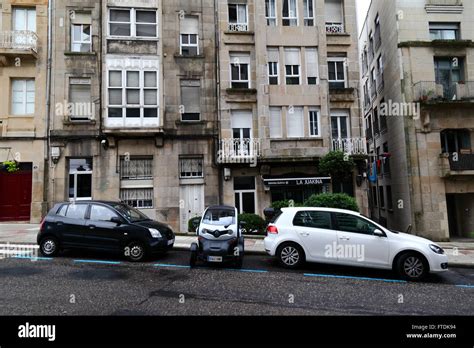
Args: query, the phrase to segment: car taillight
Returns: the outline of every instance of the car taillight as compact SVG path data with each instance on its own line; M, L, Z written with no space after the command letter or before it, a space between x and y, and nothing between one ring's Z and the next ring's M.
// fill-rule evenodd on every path
M272 225L270 226L268 226L267 229L267 233L270 234L278 234L278 230L276 226Z

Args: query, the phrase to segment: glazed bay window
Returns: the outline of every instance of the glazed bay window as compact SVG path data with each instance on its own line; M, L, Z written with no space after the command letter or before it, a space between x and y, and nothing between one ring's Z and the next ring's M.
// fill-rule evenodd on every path
M198 32L199 22L198 17L194 16L187 16L182 18L180 22L180 54L184 56L194 56L199 55L199 39Z
M30 115L34 114L35 110L35 79L15 79L11 81L11 85L12 105L11 109L13 115Z
M147 156L125 157L126 156L120 158L120 199L125 203L136 208L153 208L153 158Z
M93 115L93 104L91 101L91 78L70 78L69 83L69 99L70 107L68 108L69 114L71 121L85 121L90 119Z
M157 38L157 10L150 10L130 8L121 8L119 9L109 9L109 36L138 38Z
M131 71L125 70L110 70L108 76L108 118L158 118L158 78L157 71L151 71L135 70Z
M180 108L182 121L200 121L201 109L200 105L201 99L201 86L199 80L181 80L181 103Z
M303 0L304 14L304 25L307 26L314 26L314 0Z
M277 26L276 4L276 0L265 0L265 14L267 22L267 26Z
M329 85L330 89L342 89L346 87L346 74L345 70L346 70L345 64L346 58L328 57Z
M69 195L69 200L92 200L92 176L93 172L92 159L90 158L80 158L74 159L70 158L69 161Z
M231 54L230 57L231 84L231 88L239 88L250 89L250 54L240 53L238 54Z
M304 124L303 107L289 107L287 111L287 138L300 138L304 137Z
M318 84L318 77L319 73L318 64L318 53L316 48L306 48L305 52L306 58L306 66L307 84L310 85L314 85Z
M228 3L228 9L229 31L245 32L248 31L248 23L247 4L239 3Z
M283 26L298 26L298 15L297 4L297 0L283 0L282 16L283 20Z
M267 53L268 59L268 72L269 84L272 85L278 85L279 83L279 49L277 48L269 48Z
M71 20L71 52L92 52L92 39L91 24L92 22L90 13L73 13Z
M203 169L203 161L204 161L202 156L198 157L183 157L179 159L179 170L181 179L198 178L204 178Z
M320 129L321 129L320 125L319 110L316 108L309 108L308 113L309 118L310 136L313 137L319 137L321 136Z
M460 23L450 23L434 22L430 22L429 24L430 36L431 40L460 40Z
M286 48L285 51L285 61L286 85L300 85L300 49Z

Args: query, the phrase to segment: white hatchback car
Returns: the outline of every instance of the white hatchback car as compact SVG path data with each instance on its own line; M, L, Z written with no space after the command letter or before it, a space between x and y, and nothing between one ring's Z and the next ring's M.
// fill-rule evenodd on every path
M296 268L306 261L311 262L364 267L382 269L392 269L398 272L401 277L408 280L419 280L423 278L430 272L434 273L446 271L448 267L448 259L442 248L431 241L417 236L392 231L385 228L356 212L338 209L322 208L284 208L276 214L267 228L267 236L264 241L266 252L272 256L276 256L283 266L289 268Z

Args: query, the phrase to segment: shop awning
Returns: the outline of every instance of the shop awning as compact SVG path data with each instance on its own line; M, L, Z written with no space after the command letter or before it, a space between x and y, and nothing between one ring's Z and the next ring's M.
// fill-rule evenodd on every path
M292 177L286 178L278 177L264 176L263 179L264 185L268 187L296 186L320 186L331 183L331 177Z

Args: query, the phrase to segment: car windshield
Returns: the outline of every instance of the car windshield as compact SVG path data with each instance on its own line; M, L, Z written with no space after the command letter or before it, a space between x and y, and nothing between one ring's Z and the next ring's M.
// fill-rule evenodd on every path
M204 224L220 226L229 226L235 223L236 216L235 215L235 210L227 209L210 209L206 211L203 220Z
M138 210L127 205L123 204L118 204L114 206L114 207L117 211L127 218L130 222L135 222L149 220L151 219Z

